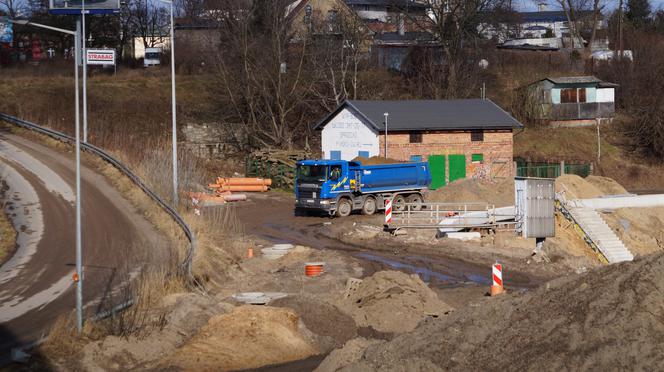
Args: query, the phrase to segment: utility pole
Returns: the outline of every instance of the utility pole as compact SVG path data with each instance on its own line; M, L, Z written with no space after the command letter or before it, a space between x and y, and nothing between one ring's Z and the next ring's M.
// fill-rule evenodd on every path
M599 118L596 119L597 129L597 151L598 149L597 157L597 161L599 165L601 158L601 144L600 129L600 125L601 119Z
M82 23L82 42L83 64L83 142L87 144L88 133L87 90L87 56L86 23L86 19L85 0L83 0L82 3L81 15Z
M619 34L618 38L619 48L619 57L621 60L624 54L623 33L623 0L620 0L619 3L619 31L618 29Z
M387 113L384 113L385 131L384 146L384 157L387 158L388 158L388 119L389 113L385 112Z

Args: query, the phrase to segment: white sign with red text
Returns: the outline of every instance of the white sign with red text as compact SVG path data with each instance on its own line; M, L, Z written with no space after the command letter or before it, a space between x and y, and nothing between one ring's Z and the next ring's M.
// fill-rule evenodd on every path
M115 49L87 49L87 65L115 65L115 57L116 53Z

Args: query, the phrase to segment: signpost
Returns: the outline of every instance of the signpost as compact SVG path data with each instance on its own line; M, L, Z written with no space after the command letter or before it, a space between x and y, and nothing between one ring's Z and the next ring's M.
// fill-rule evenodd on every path
M88 65L115 65L115 49L87 49L87 61Z
M116 53L115 49L105 48L107 49L87 49L86 52L87 53L86 60L88 65L114 66L115 73L116 71Z
M49 0L49 12L52 14L58 14L81 15L85 8L85 14L108 14L119 13L120 9L120 0Z
M0 17L0 43L12 43L13 39L13 27L12 23L9 22L7 17Z

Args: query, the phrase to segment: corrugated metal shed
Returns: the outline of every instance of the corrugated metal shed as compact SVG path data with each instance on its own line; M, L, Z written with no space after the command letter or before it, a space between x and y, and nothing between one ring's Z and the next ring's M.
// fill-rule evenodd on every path
M555 236L555 194L554 179L537 178L515 177L515 208L517 224L517 231L521 233L524 238L543 238Z

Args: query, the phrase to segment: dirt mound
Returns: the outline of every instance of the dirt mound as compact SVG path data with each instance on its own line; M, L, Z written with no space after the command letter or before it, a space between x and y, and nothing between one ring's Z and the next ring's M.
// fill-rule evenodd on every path
M430 192L427 198L428 201L450 203L473 202L493 204L497 207L501 207L514 205L514 181L510 179L494 183L492 182L483 182L473 179L464 179L455 181L444 187Z
M173 367L184 370L234 370L260 367L266 365L282 363L306 358L319 353L313 344L305 327L300 323L297 315L288 309L248 305L238 307L231 313L213 317L191 341L162 363L162 367Z
M632 253L639 255L644 255L654 253L664 249L664 207L653 207L651 208L623 208L608 212L602 213L602 217L606 222L616 233Z
M395 370L402 366L417 370L417 366L434 365L443 370L649 370L664 365L664 355L659 351L664 350L664 308L661 295L664 291L664 253L631 262L606 266L583 275L560 279L545 285L530 293L510 294L497 298L483 298L478 304L453 313L449 316L425 322L413 332L402 335L382 345L368 348L359 361L349 366L353 370Z
M181 293L164 297L162 305L145 316L160 318L164 324L162 328L153 332L146 337L123 337L109 336L100 341L90 343L83 348L82 367L87 370L117 370L122 368L133 369L141 369L159 362L163 356L171 353L196 334L199 328L206 324L211 317L230 310L231 305L218 302L208 297L191 293ZM127 323L145 321L141 319L126 319Z
M585 180L589 183L597 188L601 192L605 195L616 195L627 194L628 192L625 188L616 181L612 179L607 177L595 176L588 176Z
M370 346L386 342L382 340L368 339L360 337L349 341L340 349L335 350L331 352L315 370L315 372L334 372L349 364L356 362L360 359L365 349Z
M300 295L296 296L290 296L271 302L270 306L293 309L300 317L305 326L315 334L321 351L326 352L336 348L340 347L349 340L357 337L357 328L354 320L335 306L325 302L318 298L308 295Z
M567 199L569 200L574 199L583 199L600 197L606 193L602 191L594 184L589 182L581 177L576 175L566 174L556 179L555 184L555 188L556 192L560 192L564 191Z
M354 318L358 326L365 327L371 327L380 332L398 333L412 331L418 323L428 315L441 315L452 310L450 306L439 300L436 294L416 275L410 275L395 271L381 271L363 280L355 292L341 301L340 307Z
M405 163L404 161L394 160L396 159L387 158L376 156L374 156L369 158L363 157L359 157L359 156L355 158L351 161L358 162L359 162L363 165L373 165L392 164Z

